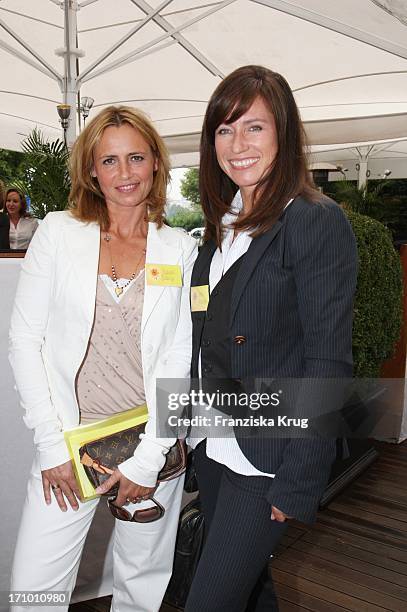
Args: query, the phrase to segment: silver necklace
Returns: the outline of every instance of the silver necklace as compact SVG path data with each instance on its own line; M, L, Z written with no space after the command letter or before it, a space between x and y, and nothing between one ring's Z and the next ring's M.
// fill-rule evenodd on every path
M112 237L110 234L106 233L104 239L108 246L111 265L112 275L112 279L115 284L115 292L117 297L121 296L124 290L136 277L139 271L139 267L140 263L145 255L147 249L142 249L141 255L137 262L136 269L132 274L129 280L123 285L119 287L118 279L115 266L113 262L110 244Z

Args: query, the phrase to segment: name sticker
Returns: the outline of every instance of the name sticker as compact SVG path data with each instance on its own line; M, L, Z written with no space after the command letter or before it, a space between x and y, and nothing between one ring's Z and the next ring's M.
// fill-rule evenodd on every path
M167 286L182 287L182 280L181 269L179 265L155 264L146 264L145 267L147 285L158 286Z
M195 286L191 287L191 312L199 312L206 311L208 306L209 300L209 285L203 285L201 286Z

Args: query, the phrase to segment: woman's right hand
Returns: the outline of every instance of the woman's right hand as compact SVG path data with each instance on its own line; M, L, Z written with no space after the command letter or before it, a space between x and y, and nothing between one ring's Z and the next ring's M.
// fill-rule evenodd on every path
M65 463L50 469L41 471L42 477L42 481L45 501L47 505L51 504L52 494L53 493L62 512L67 511L66 498L73 510L78 510L80 497L80 492L75 477L71 460Z

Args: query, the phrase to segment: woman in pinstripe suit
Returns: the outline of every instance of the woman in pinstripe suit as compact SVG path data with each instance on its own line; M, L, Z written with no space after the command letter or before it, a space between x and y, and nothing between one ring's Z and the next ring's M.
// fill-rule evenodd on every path
M303 129L291 90L283 76L259 66L245 66L234 71L217 88L209 102L202 131L200 175L201 200L206 219L206 241L195 264L192 278L193 342L192 377L240 381L255 378L338 378L352 376L352 308L357 272L357 256L354 235L341 208L317 192L306 167ZM291 517L307 522L313 521L335 457L336 439L267 438L263 436L221 439L208 435L207 439L191 438L206 526L206 542L186 606L186 612L268 612L279 609L266 566ZM237 415L238 406L229 411Z

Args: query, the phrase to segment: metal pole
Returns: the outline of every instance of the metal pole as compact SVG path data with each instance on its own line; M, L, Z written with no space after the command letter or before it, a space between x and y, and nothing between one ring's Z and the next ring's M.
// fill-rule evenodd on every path
M66 133L66 139L68 147L72 146L76 138L77 130L77 113L76 109L77 103L77 51L77 4L76 0L65 0L64 4L65 20L64 18L65 32L65 51L66 49L65 60L64 89L63 94L65 103L70 105L71 109L69 123Z
M365 187L367 183L367 179L368 163L367 157L365 158L361 157L359 162L358 163L359 167L358 174L358 188L361 189Z
M368 167L369 156L373 149L375 145L371 145L367 146L362 146L356 147L357 152L359 156L359 161L357 165L358 175L358 188L361 189L365 188L367 182L370 175L370 171Z

